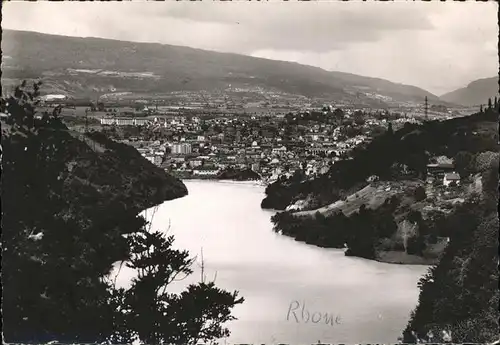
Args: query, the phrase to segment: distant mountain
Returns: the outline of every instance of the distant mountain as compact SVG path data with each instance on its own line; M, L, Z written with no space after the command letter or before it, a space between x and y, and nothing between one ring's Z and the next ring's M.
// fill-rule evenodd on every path
M486 78L477 80L472 82L465 87L445 94L440 97L443 101L469 106L484 104L487 104L488 98L493 98L498 95L499 86L498 81L499 81L498 77L494 77L490 78Z
M184 47L151 43L138 43L96 38L82 38L52 35L22 31L4 30L2 42L3 57L2 66L4 83L8 85L24 78L43 77L46 92L74 95L85 95L94 96L109 93L127 92L145 94L159 94L174 91L225 90L228 86L278 92L336 100L343 100L382 106L393 103L412 102L422 103L426 95L433 103L441 103L438 97L422 89L412 86L393 83L387 80L365 77L347 73L333 72L296 63L272 60L241 55L208 51Z

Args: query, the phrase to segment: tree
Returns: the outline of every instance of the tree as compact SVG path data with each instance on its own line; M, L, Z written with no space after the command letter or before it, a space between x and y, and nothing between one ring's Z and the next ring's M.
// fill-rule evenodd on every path
M416 236L417 234L417 225L412 223L408 220L404 220L399 224L398 229L398 234L403 240L403 245L406 253L407 251L408 253L408 247L409 239Z
M344 113L342 109L338 108L337 107L334 111L335 118L336 117L344 118L342 117L344 117Z
M389 122L388 129L388 135L392 136L394 133L393 129L392 122Z
M232 293L216 288L214 282L190 285L181 295L167 294L166 288L178 274L189 274L192 261L187 252L172 249L173 237L166 238L162 233L146 230L147 223L130 204L130 197L125 190L108 199L105 193L92 185L96 183L106 189L114 187L113 183L91 174L106 162L71 135L58 117L57 109L51 114L45 112L40 120L35 116L39 84L30 89L23 82L9 99L0 101L0 110L8 114L7 125L2 124L2 179L9 182L2 185L2 196L10 201L2 205L2 264L4 335L7 342L43 343L55 340L68 343L128 342L137 336L143 341L157 344L164 341L191 344L198 339L209 341L229 333L222 324L234 318L229 314L235 305L243 302L236 291ZM130 289L117 288L108 278L113 264L119 260L138 270L138 278L133 281ZM95 164L89 167L73 166L76 160L92 160ZM109 180L124 178L120 173L106 175ZM155 176L148 176L139 183L153 183Z
M172 343L195 344L200 340L209 341L229 335L229 331L221 324L234 319L230 312L235 305L243 302L243 298L238 298L237 291L231 294L215 287L214 282L206 283L202 272L201 283L188 286L187 290L178 295L167 293L167 287L180 275L188 276L193 272L191 267L195 259L190 259L187 251L180 251L172 248L174 238L158 231L152 232L144 228L130 237L131 255L127 266L136 270L138 274L129 290L119 290L125 304L120 306L125 323L125 327L137 333L141 341L154 344L163 343Z
M427 196L426 197L426 192L424 187L423 186L419 186L415 189L414 194L415 199L417 202L425 200Z
M474 166L475 156L471 153L467 151L459 151L454 158L454 164L457 171L460 175L460 176L465 177L469 176L473 171L474 170Z

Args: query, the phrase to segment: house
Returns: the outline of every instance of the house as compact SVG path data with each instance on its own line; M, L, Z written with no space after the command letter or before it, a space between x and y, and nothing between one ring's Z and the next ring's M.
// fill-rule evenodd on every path
M459 185L460 183L460 175L454 172L452 173L446 173L444 176L443 181L443 185L446 186L450 186L450 184L455 183L453 184Z
M436 164L428 164L427 167L427 172L428 176L431 176L437 178L443 178L446 173L449 173L454 172L455 168L454 164L450 163L440 163Z
M163 157L158 155L155 155L152 162L156 165L159 166L161 165L163 161Z
M193 175L200 176L214 176L218 175L219 171L219 169L215 168L205 168L199 167L195 169L193 169Z
M203 160L201 159L194 159L189 162L189 163L192 168L198 167L202 166L203 162Z

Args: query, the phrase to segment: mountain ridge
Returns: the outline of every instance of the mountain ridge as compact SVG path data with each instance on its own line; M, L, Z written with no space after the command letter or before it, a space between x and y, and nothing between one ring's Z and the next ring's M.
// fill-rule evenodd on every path
M466 86L439 96L442 100L454 103L468 106L472 105L487 104L488 98L492 98L498 95L499 91L498 76L494 77L482 78L472 81Z
M53 35L27 31L4 30L2 44L5 57L2 62L5 80L42 77L57 91L79 94L80 93L100 94L116 89L116 92L140 92L151 93L180 91L221 90L230 85L234 87L261 88L267 91L272 90L301 96L330 98L336 100L360 101L381 105L392 102L422 102L426 96L432 101L437 103L441 102L436 95L415 86L396 83L380 78L366 77L344 72L328 71L319 67L300 64L296 62L273 60L232 53L210 51L196 48L156 43L134 42L102 38ZM81 70L98 70L103 70L93 73Z

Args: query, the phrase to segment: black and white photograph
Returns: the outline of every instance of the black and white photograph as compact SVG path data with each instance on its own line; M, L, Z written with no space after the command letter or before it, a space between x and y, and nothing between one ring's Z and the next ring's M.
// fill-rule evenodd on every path
M499 180L499 4L494 1L130 1L4 1L2 5L0 120L1 124L2 344L257 345L499 343L498 192Z

